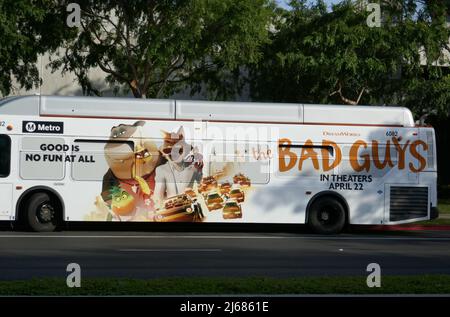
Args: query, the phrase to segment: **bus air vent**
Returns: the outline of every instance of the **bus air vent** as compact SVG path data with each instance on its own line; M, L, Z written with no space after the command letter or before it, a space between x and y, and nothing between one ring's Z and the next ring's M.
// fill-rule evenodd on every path
M390 221L397 221L413 219L425 217L428 215L428 187L416 187L396 186L392 186L390 189Z

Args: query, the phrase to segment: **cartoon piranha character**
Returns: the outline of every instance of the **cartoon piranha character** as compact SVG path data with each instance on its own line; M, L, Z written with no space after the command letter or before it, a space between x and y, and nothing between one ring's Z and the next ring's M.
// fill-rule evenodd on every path
M154 196L158 206L161 207L165 198L182 194L188 188L192 188L195 183L198 185L202 179L203 158L202 154L194 147L186 142L183 128L181 126L177 132L171 133L163 131L164 137L164 143L161 149L161 153L167 161L165 164L161 165L156 168L156 182Z
M118 216L129 216L135 211L136 205L134 197L127 192L123 190L118 186L114 186L111 190L111 206L112 212Z
M138 121L131 125L121 124L112 128L111 131L110 139L105 146L105 158L110 168L104 176L101 196L109 208L118 210L118 215L122 212L126 212L127 208L121 207L114 202L114 196L110 196L110 190L115 187L119 187L133 198L135 208L142 211L143 215L154 209L152 197L155 184L155 168L163 162L162 158L155 143L150 139L144 139L141 127L145 125L145 121ZM127 203L127 206L132 206L132 204ZM129 197L127 201L131 201Z

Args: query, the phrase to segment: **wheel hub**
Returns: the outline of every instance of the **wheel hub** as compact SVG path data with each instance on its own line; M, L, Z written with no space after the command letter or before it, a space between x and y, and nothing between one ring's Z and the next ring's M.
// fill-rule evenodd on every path
M43 222L49 222L53 219L54 215L54 210L52 206L48 204L43 204L40 208L38 214L39 219Z
M330 220L329 219L329 215L330 216L328 211L322 211L321 214L321 220L326 221Z

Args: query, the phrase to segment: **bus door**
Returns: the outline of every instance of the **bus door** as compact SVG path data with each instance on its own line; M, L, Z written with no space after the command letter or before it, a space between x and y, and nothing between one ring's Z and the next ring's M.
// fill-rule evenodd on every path
M9 136L0 134L0 198L0 217L10 215L12 207L12 184L8 178L10 174L11 152L11 140Z

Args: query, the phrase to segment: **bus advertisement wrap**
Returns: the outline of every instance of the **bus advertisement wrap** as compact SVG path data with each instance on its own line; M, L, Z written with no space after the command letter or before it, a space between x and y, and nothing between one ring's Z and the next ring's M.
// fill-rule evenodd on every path
M248 213L257 216L259 206L253 201L256 188L252 184L251 175L268 173L269 160L273 159L272 150L261 152L256 146L248 145L250 155L243 155L236 149L232 160L216 160L208 164L209 170L206 174L204 155L197 146L190 144L186 139L183 126L178 127L175 132L161 131L162 140L145 138L145 121L138 121L133 124L120 124L112 128L110 138L104 145L104 155L108 168L103 177L101 194L95 198L96 209L85 216L84 220L107 221L159 221L164 222L181 221L192 222L242 219ZM383 141L372 140L368 142L359 139L346 147L347 152L343 153L342 147L332 140L325 140L316 145L310 139L301 144L293 144L289 138L279 138L277 146L278 168L276 172L280 175L301 173L308 170L316 174L319 182L327 184L327 190L362 191L376 180L376 173L388 169L405 170L406 173L418 173L426 168L426 158L427 144L420 140L406 140L401 143L395 136ZM95 155L80 154L81 143L77 145L57 144L41 144L39 148L43 152L49 151L53 154L27 154L24 161L34 161L94 164L103 159ZM249 175L245 173L249 171L248 164L259 163L260 170L254 168ZM344 164L349 174L333 174ZM72 154L61 154L71 150Z
M0 219L13 220L17 217L29 217L35 230L55 230L58 221L125 222L175 222L308 224L318 232L332 233L341 231L346 224L398 224L430 219L437 207L435 138L433 127L416 126L409 110L397 107L354 107L319 105L203 102L199 101L147 100L144 105L124 98L88 98L43 96L9 100L1 105L3 124L0 129L4 149L0 192L12 199L2 202ZM13 114L22 102L27 116ZM333 114L333 122L329 123L322 117L324 112Z

